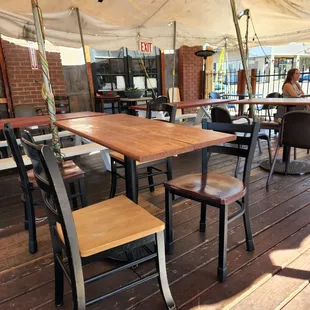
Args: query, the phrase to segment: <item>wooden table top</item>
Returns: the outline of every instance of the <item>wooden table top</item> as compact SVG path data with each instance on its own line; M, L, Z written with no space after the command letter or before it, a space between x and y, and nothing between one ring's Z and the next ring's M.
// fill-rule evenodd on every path
M4 124L9 123L12 127L13 128L22 128L32 126L47 125L51 122L50 121L49 115L41 115L43 116L24 117L1 119L0 120L0 129L4 129ZM56 120L61 120L72 119L88 117L101 116L103 115L103 113L86 111L84 112L78 112L61 114L57 114L56 116Z
M310 105L310 98L256 98L254 99L244 99L239 101L238 103L247 104L264 104L269 105L288 106L303 106Z
M207 106L214 104L224 104L236 101L233 99L199 99L197 100L190 100L172 103L178 105L178 108L184 109L189 108L194 108L198 107ZM140 110L146 111L146 105L140 105L138 106L133 106L129 107L129 109Z
M137 98L120 98L120 101L129 102L145 101L148 101L154 99L151 97L141 97Z
M115 115L107 115L103 117L86 118L57 121L55 124L60 127L67 129L79 135L120 153L132 159L142 162L150 161L160 159L179 154L188 152L205 147L219 144L235 140L237 136L198 128L177 125L123 114L117 114Z

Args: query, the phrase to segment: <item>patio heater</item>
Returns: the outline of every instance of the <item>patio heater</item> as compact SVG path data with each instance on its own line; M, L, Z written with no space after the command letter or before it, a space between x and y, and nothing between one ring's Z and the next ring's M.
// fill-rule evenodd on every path
M200 50L196 52L195 51L195 55L199 57L203 57L204 61L203 59L203 99L205 99L205 95L206 81L206 61L207 57L212 56L216 52L212 50Z

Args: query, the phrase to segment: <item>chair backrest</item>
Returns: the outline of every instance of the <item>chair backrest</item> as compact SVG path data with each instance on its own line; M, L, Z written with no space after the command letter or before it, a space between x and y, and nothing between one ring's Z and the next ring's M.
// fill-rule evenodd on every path
M22 187L25 189L29 189L30 184L29 179L27 173L27 171L22 158L22 154L20 148L17 143L16 137L13 128L9 125L11 124L5 124L4 127L3 131L9 147L11 151L12 155L13 158L16 164Z
M281 94L277 92L274 92L269 94L265 97L268 98L280 98L283 96Z
M15 106L14 111L15 117L28 117L35 116L37 115L36 110L34 106L30 104L21 104L23 105L19 105Z
M85 305L85 295L84 282L80 252L76 230L70 205L64 182L59 167L52 149L48 146L44 145L36 145L30 141L29 132L25 131L22 134L22 143L26 153L30 158L33 164L34 174L38 185L41 190L47 210L48 219L51 236L54 255L58 255L62 248L59 241L60 237L56 228L57 222L61 226L65 247L66 255L68 259L70 273L70 277L72 284L72 289L75 290L75 285L77 287L73 294L77 295L78 304Z
M225 108L218 106L211 108L211 120L212 122L223 123L232 123L232 120L229 111Z
M221 95L217 92L210 92L209 94L209 98L212 99L221 99Z
M174 124L176 116L177 105L168 103L168 98L165 96L160 96L155 99L148 102L147 101L147 105L146 118L152 119L152 112L167 112L169 115L169 122Z
M213 146L207 148L207 152L214 153L225 154L245 158L244 168L243 173L243 181L247 187L249 185L251 168L259 130L260 126L259 122L253 122L253 125L236 124L216 122L208 122L205 118L202 124L202 128L216 131L234 134L236 132L240 133L244 133L244 135L237 136L236 140L230 142L223 145Z
M299 148L306 149L310 149L310 133L309 135L310 127L310 111L292 111L294 112L289 112L284 115L281 122L279 141L280 146L284 145Z

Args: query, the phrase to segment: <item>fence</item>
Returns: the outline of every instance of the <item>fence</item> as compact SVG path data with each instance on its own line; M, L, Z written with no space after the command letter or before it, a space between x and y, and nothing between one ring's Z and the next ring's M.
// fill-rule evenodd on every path
M258 97L266 97L270 93L277 92L282 93L282 88L284 81L286 77L286 73L284 69L282 72L271 74L267 73L258 71L256 77L256 93ZM217 92L222 92L228 95L237 95L237 90L238 74L235 70L234 72L219 73L219 78L217 82L215 82L215 73L213 74L214 90ZM310 69L307 71L301 71L300 76L299 82L305 94L309 94L310 86Z

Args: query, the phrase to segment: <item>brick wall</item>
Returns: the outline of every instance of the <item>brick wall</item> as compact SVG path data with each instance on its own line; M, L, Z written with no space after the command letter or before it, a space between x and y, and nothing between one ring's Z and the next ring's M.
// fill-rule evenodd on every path
M24 47L2 40L2 43L6 66L7 66L8 80L11 91L13 106L24 104L32 104L37 108L41 108L45 113L47 110L46 103L42 97L41 92L43 79L39 61L38 53L36 53L39 66L39 70L32 70L28 48ZM65 83L60 55L59 53L47 53L47 59L49 64L52 88L53 86L54 95L66 95Z
M201 74L203 63L203 58L195 56L195 52L202 49L201 45L192 47L183 46L179 49L178 54L179 60L178 64L179 74L179 86L181 98L182 100L201 99L201 90L200 85Z

